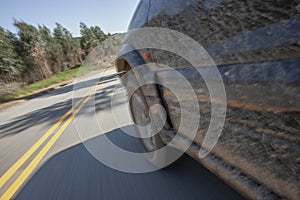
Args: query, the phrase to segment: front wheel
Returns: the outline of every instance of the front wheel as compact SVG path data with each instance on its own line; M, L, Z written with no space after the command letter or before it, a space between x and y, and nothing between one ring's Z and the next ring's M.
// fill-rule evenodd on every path
M156 166L164 166L168 165L167 160L168 162L168 156L166 151L157 151L165 146L165 144L162 140L158 131L156 134L157 126L162 126L165 122L152 115L150 111L146 101L140 89L136 89L131 96L129 101L132 117L136 125L135 127L136 131L140 138L140 141L146 153L153 152L146 156L147 160L152 164ZM153 126L149 126L150 123Z

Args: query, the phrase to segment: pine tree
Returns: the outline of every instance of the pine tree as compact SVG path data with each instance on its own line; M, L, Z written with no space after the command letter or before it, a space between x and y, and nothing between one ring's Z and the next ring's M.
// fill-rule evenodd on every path
M18 57L13 45L13 40L14 42L15 38L14 34L10 32L5 30L1 27L0 28L0 76L2 81L9 81L19 76L21 69L21 61Z

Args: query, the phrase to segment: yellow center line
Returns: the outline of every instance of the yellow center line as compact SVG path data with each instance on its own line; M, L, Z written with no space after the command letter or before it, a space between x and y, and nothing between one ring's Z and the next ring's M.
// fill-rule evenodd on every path
M0 179L0 189L11 177L28 159L49 137L57 128L72 112L73 108L71 108L68 112L63 115L50 129L36 142L24 155L20 158L3 174ZM84 98L81 99L81 100L76 103L74 107L76 107L82 102Z
M22 173L9 188L0 199L0 200L4 200L9 199L15 194L22 185L27 178L28 178L35 168L44 157L56 141L62 134L64 131L72 121L76 115L88 101L94 92L99 88L102 81L92 89L89 92L87 96L83 98L78 102L76 103L74 107L78 107L76 106L81 103L79 107L67 120L50 140L38 154L31 162ZM11 177L20 166L24 164L24 163L36 150L51 134L64 120L66 118L72 113L73 109L72 107L47 133L51 130L52 130L48 137L44 136L41 138L45 138L43 142L39 142L41 139L33 146L39 146L34 149L33 147L29 150L28 151L29 153L21 157L17 162L17 164L15 163L8 172L4 173L7 175L1 177L0 181L1 180L6 180L3 184ZM104 76L107 77L113 74L108 74L110 75ZM6 177L4 178L2 179L2 177Z
M76 115L88 101L94 92L98 89L99 85L97 85L89 94L84 100L79 107L67 120L57 132L43 148L37 155L30 163L21 174L8 189L3 195L0 199L1 200L7 200L11 198L19 189L26 180L30 175L46 154L65 130L72 121Z
M101 82L92 89L91 89L86 97L81 99L80 101L75 104L75 108L80 102L81 104L76 110L59 129L56 133L50 140L37 155L30 163L21 174L8 189L3 195L0 199L1 200L6 200L11 198L20 188L33 171L40 162L42 160L53 145L62 134L68 126L72 121L76 115L88 101L91 97L94 92L98 90L102 81ZM60 121L61 124L67 116L68 117L71 114L73 109L71 108L57 123ZM26 160L23 159L18 165L20 165L18 168L17 165L12 169L17 170ZM53 130L52 132L60 125L58 124ZM11 170L12 174L10 175L14 174L13 170ZM108 74L106 77L109 76ZM43 142L39 145L40 146ZM7 180L9 179L8 177Z
M84 101L85 98L91 94L94 90L94 88L93 88L85 95L86 96L82 98L69 110L41 137L32 147L23 154L23 156L16 161L0 178L0 188L4 187L3 186L15 173L33 154L51 135L64 121L72 112L74 108L75 108ZM110 75L105 76L106 77Z

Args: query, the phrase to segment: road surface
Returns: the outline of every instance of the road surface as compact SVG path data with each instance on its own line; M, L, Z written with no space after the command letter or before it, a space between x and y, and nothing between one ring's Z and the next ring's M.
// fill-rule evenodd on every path
M126 134L120 128L133 131L132 122L129 116L128 105L124 88L114 91L115 86L119 81L115 73L111 70L81 79L75 83L63 87L17 105L4 111L0 112L0 193L1 199L47 200L62 199L80 200L107 199L240 199L244 198L206 169L187 155L183 155L174 165L165 169L147 173L127 173L110 168L95 158L86 144L102 141L106 137L121 148L130 151L141 151L137 139ZM115 122L112 112L111 99L116 94L117 100L114 105L114 113L123 117L121 121ZM107 78L98 80L102 76Z

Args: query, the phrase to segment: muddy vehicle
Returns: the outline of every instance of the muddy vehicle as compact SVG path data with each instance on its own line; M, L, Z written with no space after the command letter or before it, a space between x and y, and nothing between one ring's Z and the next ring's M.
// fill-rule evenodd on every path
M180 150L186 141L190 140L191 144L186 152L242 194L247 198L261 199L266 198L274 199L281 198L300 199L300 63L300 2L291 0L281 1L237 0L141 0L129 26L129 32L126 38L117 63L117 71L126 72L144 64L147 69L134 72L134 77L124 82L129 92L141 80L151 76L157 82L141 86L133 90L129 98L132 117L136 124L145 125L152 120L160 121L151 117L151 106L158 105L164 108L166 115L162 129L157 134L141 140L147 151L154 151L169 143L176 136L180 136L181 140L176 141L174 147ZM212 68L205 62L198 66L192 66L191 62L179 55L164 49L148 48L136 48L132 36L135 32L130 30L149 27L173 30L191 38L201 45L220 74L225 89L226 101L216 99L212 100L211 92L207 85L209 81L204 79L200 71L206 72ZM179 87L181 83L174 73L179 73L184 79L188 80L196 95L197 107L192 102L188 110L200 112L201 119L198 124L195 137L191 137L191 129L187 128L180 129L182 111L177 95L170 87ZM200 151L209 127L219 126L211 123L211 118L224 114L225 111L224 125L221 134L217 142L206 157L200 157ZM219 112L212 113L212 105L218 110L218 105L225 105L226 109ZM170 68L148 67L151 63L166 65ZM196 99L186 94L184 102L191 102ZM160 38L158 34L156 39L149 37L153 42L157 42ZM186 92L183 88L178 88L182 95Z

